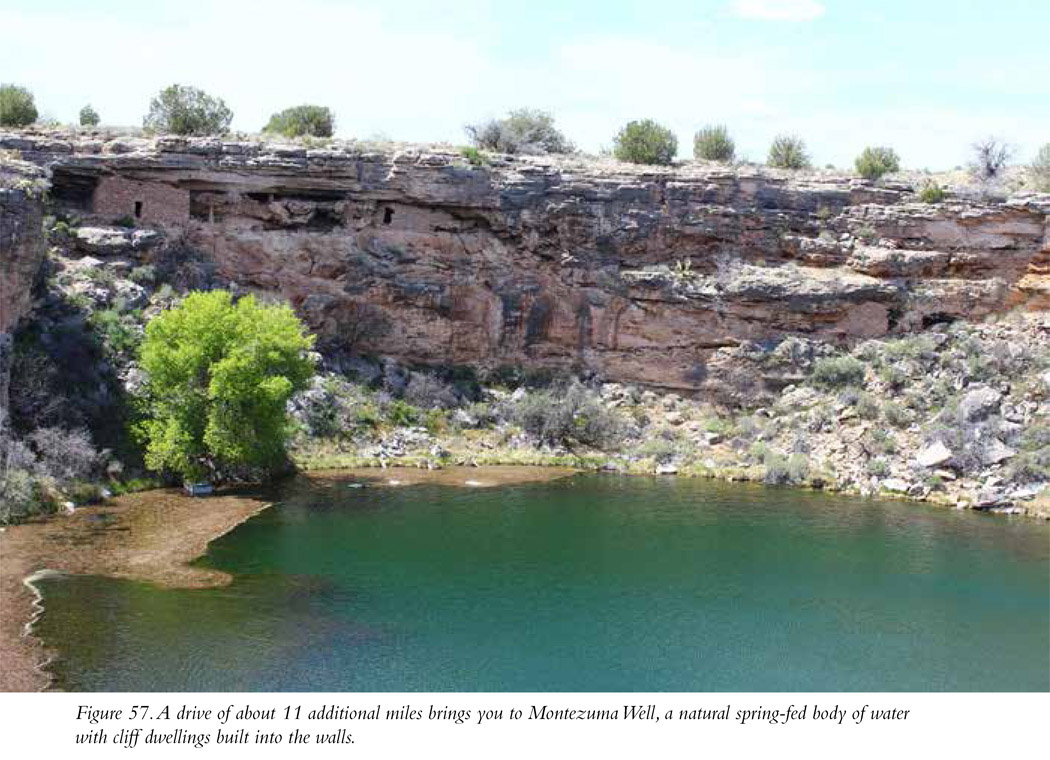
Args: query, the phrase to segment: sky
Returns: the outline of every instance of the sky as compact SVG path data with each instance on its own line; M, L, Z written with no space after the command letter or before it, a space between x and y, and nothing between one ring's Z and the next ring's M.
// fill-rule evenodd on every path
M848 166L865 145L892 145L906 168L940 170L966 164L975 139L995 135L1013 145L1017 162L1028 161L1050 137L1050 3L1045 0L535 0L398 0L352 1L342 0L149 0L1 0L0 11L0 80L31 88L42 115L73 123L82 105L92 103L106 125L140 125L152 95L170 83L194 85L222 98L234 110L234 130L257 133L273 112L302 103L326 104L336 112L338 137L466 144L463 126L524 106L550 111L566 136L591 153L610 146L617 129L632 119L653 118L678 135L680 158L690 157L692 133L705 124L725 124L736 140L738 156L761 162L774 135L791 132L805 139L815 163Z

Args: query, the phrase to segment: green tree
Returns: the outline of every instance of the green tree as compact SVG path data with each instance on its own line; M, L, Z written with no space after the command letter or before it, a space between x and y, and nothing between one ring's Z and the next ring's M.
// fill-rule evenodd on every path
M677 139L671 130L649 119L633 121L624 126L614 139L614 154L617 159L626 162L655 165L669 165L673 160L677 151Z
M735 154L735 143L729 135L727 128L721 125L709 125L698 131L694 137L694 158L704 160L726 163L733 161Z
M146 444L146 463L152 470L174 472L189 480L234 475L265 478L279 471L287 461L284 446L288 432L285 405L290 395L306 386L314 371L313 363L307 352L314 340L288 306L262 305L250 296L235 301L227 291L190 293L180 304L149 321L140 351L141 366L148 377L141 402L145 419L139 427Z
M79 113L79 122L81 126L97 126L100 122L100 117L96 110L89 104L83 107Z
M35 104L33 95L28 89L11 84L1 84L0 89L0 126L20 127L29 125L37 120L38 114Z
M811 165L804 141L800 137L789 135L781 135L776 137L771 145L767 162L771 167L795 170L807 168Z
M900 163L898 155L891 147L866 147L862 153L855 160L855 168L858 174L869 180L876 180L888 173L900 171Z
M150 109L143 123L146 129L161 133L196 136L220 135L228 132L233 115L223 100L211 96L197 88L174 84L160 92L150 103Z
M302 105L288 108L272 115L263 132L275 133L288 137L310 136L317 137L332 137L334 130L334 114L329 108L315 105Z

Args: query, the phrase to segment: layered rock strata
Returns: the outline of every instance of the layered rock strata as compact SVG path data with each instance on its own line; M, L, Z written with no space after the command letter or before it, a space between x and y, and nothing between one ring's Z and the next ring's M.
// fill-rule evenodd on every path
M1000 203L953 199L934 205L919 203L912 188L829 175L793 175L752 167L723 169L701 166L659 169L580 159L492 157L490 164L472 165L455 150L338 145L310 150L299 145L172 138L148 139L0 133L0 146L51 169L55 203L93 224L133 224L158 230L165 242L140 246L143 258L158 252L203 256L226 283L286 298L330 346L390 355L404 362L493 368L508 365L561 369L689 393L724 390L748 366L741 356L771 350L787 335L840 344L1006 312L1050 309L1050 195L1020 195ZM772 385L791 378L765 378Z

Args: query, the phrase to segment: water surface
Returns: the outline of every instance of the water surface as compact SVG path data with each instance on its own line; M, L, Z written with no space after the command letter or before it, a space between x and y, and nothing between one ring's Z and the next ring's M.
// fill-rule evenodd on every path
M432 485L353 489L346 480L297 478L275 494L280 503L213 543L202 564L230 572L235 581L222 589L183 591L96 577L64 577L41 582L47 606L37 632L63 655L51 666L60 687L73 690L546 691L755 691L1050 690L1050 526L911 504L694 480L583 475L545 483L477 489Z

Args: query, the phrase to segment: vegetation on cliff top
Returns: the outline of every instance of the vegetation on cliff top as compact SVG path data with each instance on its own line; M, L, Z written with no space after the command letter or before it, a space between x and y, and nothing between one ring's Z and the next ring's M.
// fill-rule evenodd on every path
M29 125L36 121L38 116L33 94L27 89L13 84L0 84L0 126L20 127Z
M195 136L222 135L228 133L233 114L222 99L214 97L199 89L174 83L163 90L151 101L148 114L144 117L143 126L150 131L180 135Z
M574 152L575 147L554 125L554 117L546 112L534 109L522 108L510 112L506 117L466 126L465 129L474 147L478 149L510 154L565 154Z
M298 137L307 136L328 138L333 136L335 120L333 112L329 108L316 105L302 105L288 108L272 115L263 132L278 134L288 137Z
M668 165L672 163L677 151L677 139L672 131L650 119L631 121L621 129L614 139L613 153L618 160L632 163L656 165Z

